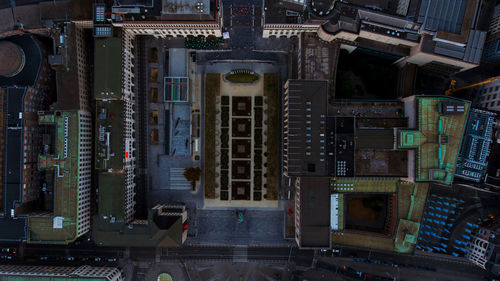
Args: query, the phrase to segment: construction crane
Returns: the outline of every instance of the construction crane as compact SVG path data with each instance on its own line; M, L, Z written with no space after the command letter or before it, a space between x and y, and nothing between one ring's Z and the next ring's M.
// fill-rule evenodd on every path
M500 76L496 76L498 77L492 77L480 82L472 84L457 88L455 88L456 82L456 80L451 80L449 89L445 91L445 95L449 96L455 92L466 89L471 88L485 84L495 81L500 79Z

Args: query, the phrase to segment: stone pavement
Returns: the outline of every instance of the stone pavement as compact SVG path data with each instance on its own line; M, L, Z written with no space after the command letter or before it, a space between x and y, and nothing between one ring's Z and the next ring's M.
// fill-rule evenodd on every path
M272 210L268 211L258 210L245 210L244 219L242 223L238 223L236 211L220 210L197 210L196 223L197 232L195 240L188 238L186 244L197 245L201 244L222 245L267 246L287 246L290 242L283 240L283 212L280 210Z

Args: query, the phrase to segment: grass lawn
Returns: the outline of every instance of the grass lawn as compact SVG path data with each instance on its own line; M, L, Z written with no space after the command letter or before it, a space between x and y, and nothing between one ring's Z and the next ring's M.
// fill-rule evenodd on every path
M278 187L279 165L279 141L280 135L279 108L280 104L279 99L279 86L280 88L279 74L275 73L266 73L264 76L264 95L268 100L268 105L267 154L267 192L266 199L271 200L278 200Z
M219 95L220 89L220 74L208 73L205 78L205 126L204 147L205 151L204 164L204 190L205 198L211 199L215 199L215 121L216 115L215 111L216 107L216 96Z
M236 73L234 74L230 74L224 77L227 79L227 80L233 83L251 83L257 81L259 77L258 75L247 73Z

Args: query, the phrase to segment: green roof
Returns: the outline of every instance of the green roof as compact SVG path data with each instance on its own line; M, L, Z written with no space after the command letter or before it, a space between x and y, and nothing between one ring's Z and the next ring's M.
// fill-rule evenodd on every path
M453 180L454 171L470 107L470 102L448 97L416 96L416 108L418 111L416 118L418 126L415 130L399 130L398 148L403 149L416 149L416 161L415 165L416 177L416 181L437 181L446 184L451 184ZM441 103L447 103L445 102L460 103L464 105L464 112L460 114L447 115L440 113L439 107Z
M95 39L94 70L94 95L95 99L121 99L122 95L121 91L122 67L122 45L121 38L115 37L110 37L108 38L103 38Z
M98 215L102 217L103 216L114 217L118 220L124 220L126 202L125 201L125 174L121 173L100 173L98 176L98 183L99 189L98 200Z
M39 160L39 169L50 169L54 171L54 213L49 216L42 216L30 215L28 221L28 242L37 243L59 243L66 244L74 241L77 237L78 204L79 194L78 189L79 185L80 125L79 111L61 111L57 116L52 113L40 113L39 118L40 124L55 124L56 132L56 151L55 155L40 155ZM54 217L62 217L62 228L54 228Z
M391 193L396 192L399 178L386 178L366 177L352 178L342 177L337 178L331 178L331 187L332 193L367 193L365 192L374 193L380 192L383 193Z

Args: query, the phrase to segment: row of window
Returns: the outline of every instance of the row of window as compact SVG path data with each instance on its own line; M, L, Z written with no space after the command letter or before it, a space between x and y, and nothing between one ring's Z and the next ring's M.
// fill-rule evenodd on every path
M488 102L481 103L482 107L486 108L491 107L500 106L500 100L496 101L497 102L493 101L488 103Z

